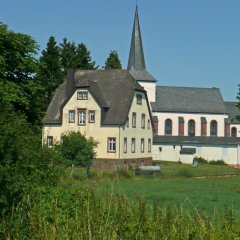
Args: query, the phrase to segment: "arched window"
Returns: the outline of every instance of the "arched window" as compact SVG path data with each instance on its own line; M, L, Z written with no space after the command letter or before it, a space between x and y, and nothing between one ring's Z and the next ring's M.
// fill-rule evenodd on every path
M232 127L231 130L231 136L233 137L237 137L237 131L236 127Z
M210 136L217 136L217 121L213 120L212 120L210 124Z
M166 121L165 119L165 135L172 135L172 120L171 119L167 119Z
M195 136L195 121L193 120L189 120L188 125L188 135L191 136Z

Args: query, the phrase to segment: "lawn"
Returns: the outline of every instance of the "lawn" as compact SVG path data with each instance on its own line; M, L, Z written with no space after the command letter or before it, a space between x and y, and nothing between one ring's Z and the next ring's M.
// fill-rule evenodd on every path
M136 176L132 175L130 179L122 177L123 178L113 178L110 172L98 172L98 178L94 177L90 180L86 180L83 176L84 174L81 169L75 169L74 174L75 178L73 186L76 188L82 187L83 185L96 190L101 194L111 194L115 195L119 193L127 195L131 201L135 201L142 197L146 200L149 206L151 207L153 202L157 202L162 206L169 207L173 207L181 205L190 210L196 210L209 216L218 219L229 209L233 210L235 216L240 218L240 176L230 177L205 177L197 178L198 176L207 175L206 176L224 174L239 174L239 170L233 168L228 166L218 165L203 164L194 169L189 165L174 163L165 163L161 168L161 174L157 175L144 175ZM178 173L185 172L191 173L187 178L183 177Z

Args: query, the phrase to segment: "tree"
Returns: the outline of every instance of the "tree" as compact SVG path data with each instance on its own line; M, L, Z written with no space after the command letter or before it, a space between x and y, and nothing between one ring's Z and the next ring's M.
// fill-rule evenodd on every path
M0 130L1 134L0 143L0 186L1 184L0 193L0 215L4 214L2 211L8 212L12 207L14 203L17 204L23 197L36 189L37 187L54 186L58 183L58 180L61 175L61 159L57 152L52 149L47 149L42 147L40 134L36 134L36 132L32 130L32 126L26 121L26 117L21 113L14 111L13 107L9 102L2 99L2 95L0 95L0 104L1 108L0 121Z
M76 50L77 48L75 43L74 42L70 42L66 39L68 38L64 38L62 43L60 43L60 53L61 63L65 73L66 74L68 68L72 68L72 69L76 68L77 57Z
M82 44L78 44L76 52L77 56L77 62L75 67L79 69L86 70L95 70L99 67L94 65L97 64L92 59L90 55L90 51L87 48L85 44L81 43Z
M38 45L32 37L28 35L20 33L16 33L10 30L9 30L7 26L0 22L0 86L4 99L13 105L16 111L20 111L26 115L29 121L33 123L39 119L39 110L37 107L38 91L40 87L36 81L35 76L38 65L38 61L36 58L36 54L38 49Z
M44 90L44 97L46 100L46 107L52 97L53 93L58 86L63 82L64 77L60 59L60 50L54 37L52 36L51 36L48 41L46 50L42 50L42 55L40 58L40 64L37 78L38 78Z
M111 51L109 55L109 56L105 62L105 67L103 68L108 69L122 69L121 63L117 52L116 50L112 51Z
M60 143L57 147L58 150L62 156L62 157L66 159L66 165L68 166L75 165L88 168L87 169L87 174L89 174L89 168L92 162L96 155L95 148L97 147L97 143L92 137L88 138L87 138L79 132L70 132L67 134L62 136L62 143Z

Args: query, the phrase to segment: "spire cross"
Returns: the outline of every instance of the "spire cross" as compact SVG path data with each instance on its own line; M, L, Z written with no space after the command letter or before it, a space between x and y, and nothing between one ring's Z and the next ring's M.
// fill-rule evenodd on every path
M138 0L136 0L136 6L138 9Z

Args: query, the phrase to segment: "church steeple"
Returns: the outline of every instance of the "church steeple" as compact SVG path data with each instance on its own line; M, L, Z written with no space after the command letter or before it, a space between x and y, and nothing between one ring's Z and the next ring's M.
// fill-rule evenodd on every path
M135 80L140 81L146 81L151 82L156 81L154 78L146 69L145 61L141 35L139 20L138 11L138 5L136 5L136 7L132 36L130 50L128 64L128 70L135 79Z

